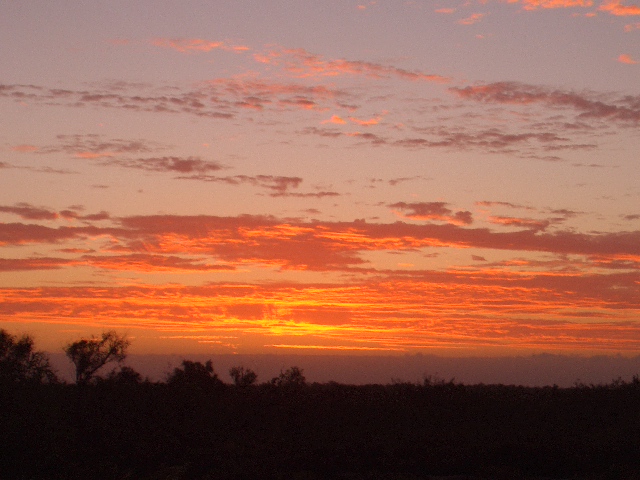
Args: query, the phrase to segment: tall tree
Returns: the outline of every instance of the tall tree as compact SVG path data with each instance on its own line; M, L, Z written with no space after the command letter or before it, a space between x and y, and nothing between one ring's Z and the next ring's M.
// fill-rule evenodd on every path
M121 363L126 357L126 351L131 342L124 337L119 335L114 331L103 332L101 338L93 337L89 339L82 339L66 346L64 350L68 358L75 364L76 384L85 384L89 382L97 371L105 365L112 362Z
M52 383L58 380L51 367L47 356L44 352L34 351L33 347L34 343L31 337L26 334L19 338L9 334L5 329L0 329L0 383L27 383L31 382L40 383Z

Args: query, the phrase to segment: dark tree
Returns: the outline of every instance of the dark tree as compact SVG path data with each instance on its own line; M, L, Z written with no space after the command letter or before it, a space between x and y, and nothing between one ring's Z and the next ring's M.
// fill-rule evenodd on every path
M67 345L64 349L67 356L74 363L76 371L76 384L85 384L89 382L97 371L105 365L112 362L121 363L126 357L126 351L130 343L127 339L119 335L114 331L109 331L102 334L101 338L82 339Z
M167 384L175 386L186 386L200 388L208 388L223 385L223 383L218 377L213 368L211 359L204 364L200 362L195 362L183 360L182 364L182 368L175 368L173 372L167 379Z
M306 385L306 379L303 374L303 370L295 366L294 366L281 373L278 377L274 377L271 381L271 384L278 386L291 386L300 387Z
M58 380L51 367L47 356L45 353L33 350L33 341L31 337L26 334L19 338L9 334L5 329L0 329L0 383L27 383L31 382L40 383L52 383Z
M132 368L127 366L122 366L120 369L111 371L105 380L108 382L123 385L137 385L143 382L143 379L141 374Z
M233 378L234 384L238 387L246 387L255 383L257 379L257 374L250 369L246 369L242 366L237 367L232 367L229 371L229 375Z

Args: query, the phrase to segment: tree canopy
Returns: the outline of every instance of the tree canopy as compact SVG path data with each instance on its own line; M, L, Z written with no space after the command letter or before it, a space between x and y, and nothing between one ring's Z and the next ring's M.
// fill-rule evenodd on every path
M114 331L103 332L100 338L81 339L66 346L64 350L68 358L72 361L75 367L76 384L85 384L89 382L97 371L107 364L112 362L121 363L126 357L126 351L131 342L124 337L119 335Z
M0 383L27 383L31 382L40 383L52 383L58 380L50 365L48 356L43 352L33 350L33 340L29 335L24 335L19 338L10 334L5 329L0 329Z

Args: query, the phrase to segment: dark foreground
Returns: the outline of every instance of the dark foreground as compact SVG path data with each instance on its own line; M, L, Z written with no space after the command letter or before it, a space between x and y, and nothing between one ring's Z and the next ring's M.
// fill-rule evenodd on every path
M262 478L299 479L419 479L434 478L561 479L640 479L640 382L636 376L633 382L568 388L530 388L494 385L467 386L453 383L440 383L351 386L338 384L230 386L220 382L167 384L132 381L105 381L82 386L59 384L3 387L0 393L0 479L227 479Z

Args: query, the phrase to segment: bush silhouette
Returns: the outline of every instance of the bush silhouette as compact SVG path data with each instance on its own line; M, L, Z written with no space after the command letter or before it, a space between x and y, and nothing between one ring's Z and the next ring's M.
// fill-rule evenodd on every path
M303 370L295 366L294 366L281 373L280 372L279 376L273 378L270 383L273 385L280 387L301 387L306 385L306 379L303 374Z
M213 367L211 359L205 363L182 360L182 368L175 368L172 374L170 374L167 380L167 384L171 386L177 386L201 388L205 388L216 387L224 385L215 372Z
M250 369L246 369L242 366L237 367L232 367L229 371L229 375L233 378L234 384L238 387L246 387L255 383L257 379L257 374Z
M26 334L19 338L10 334L3 329L0 329L0 383L52 383L57 381L56 376L51 367L47 356L44 352L34 351L32 338Z

